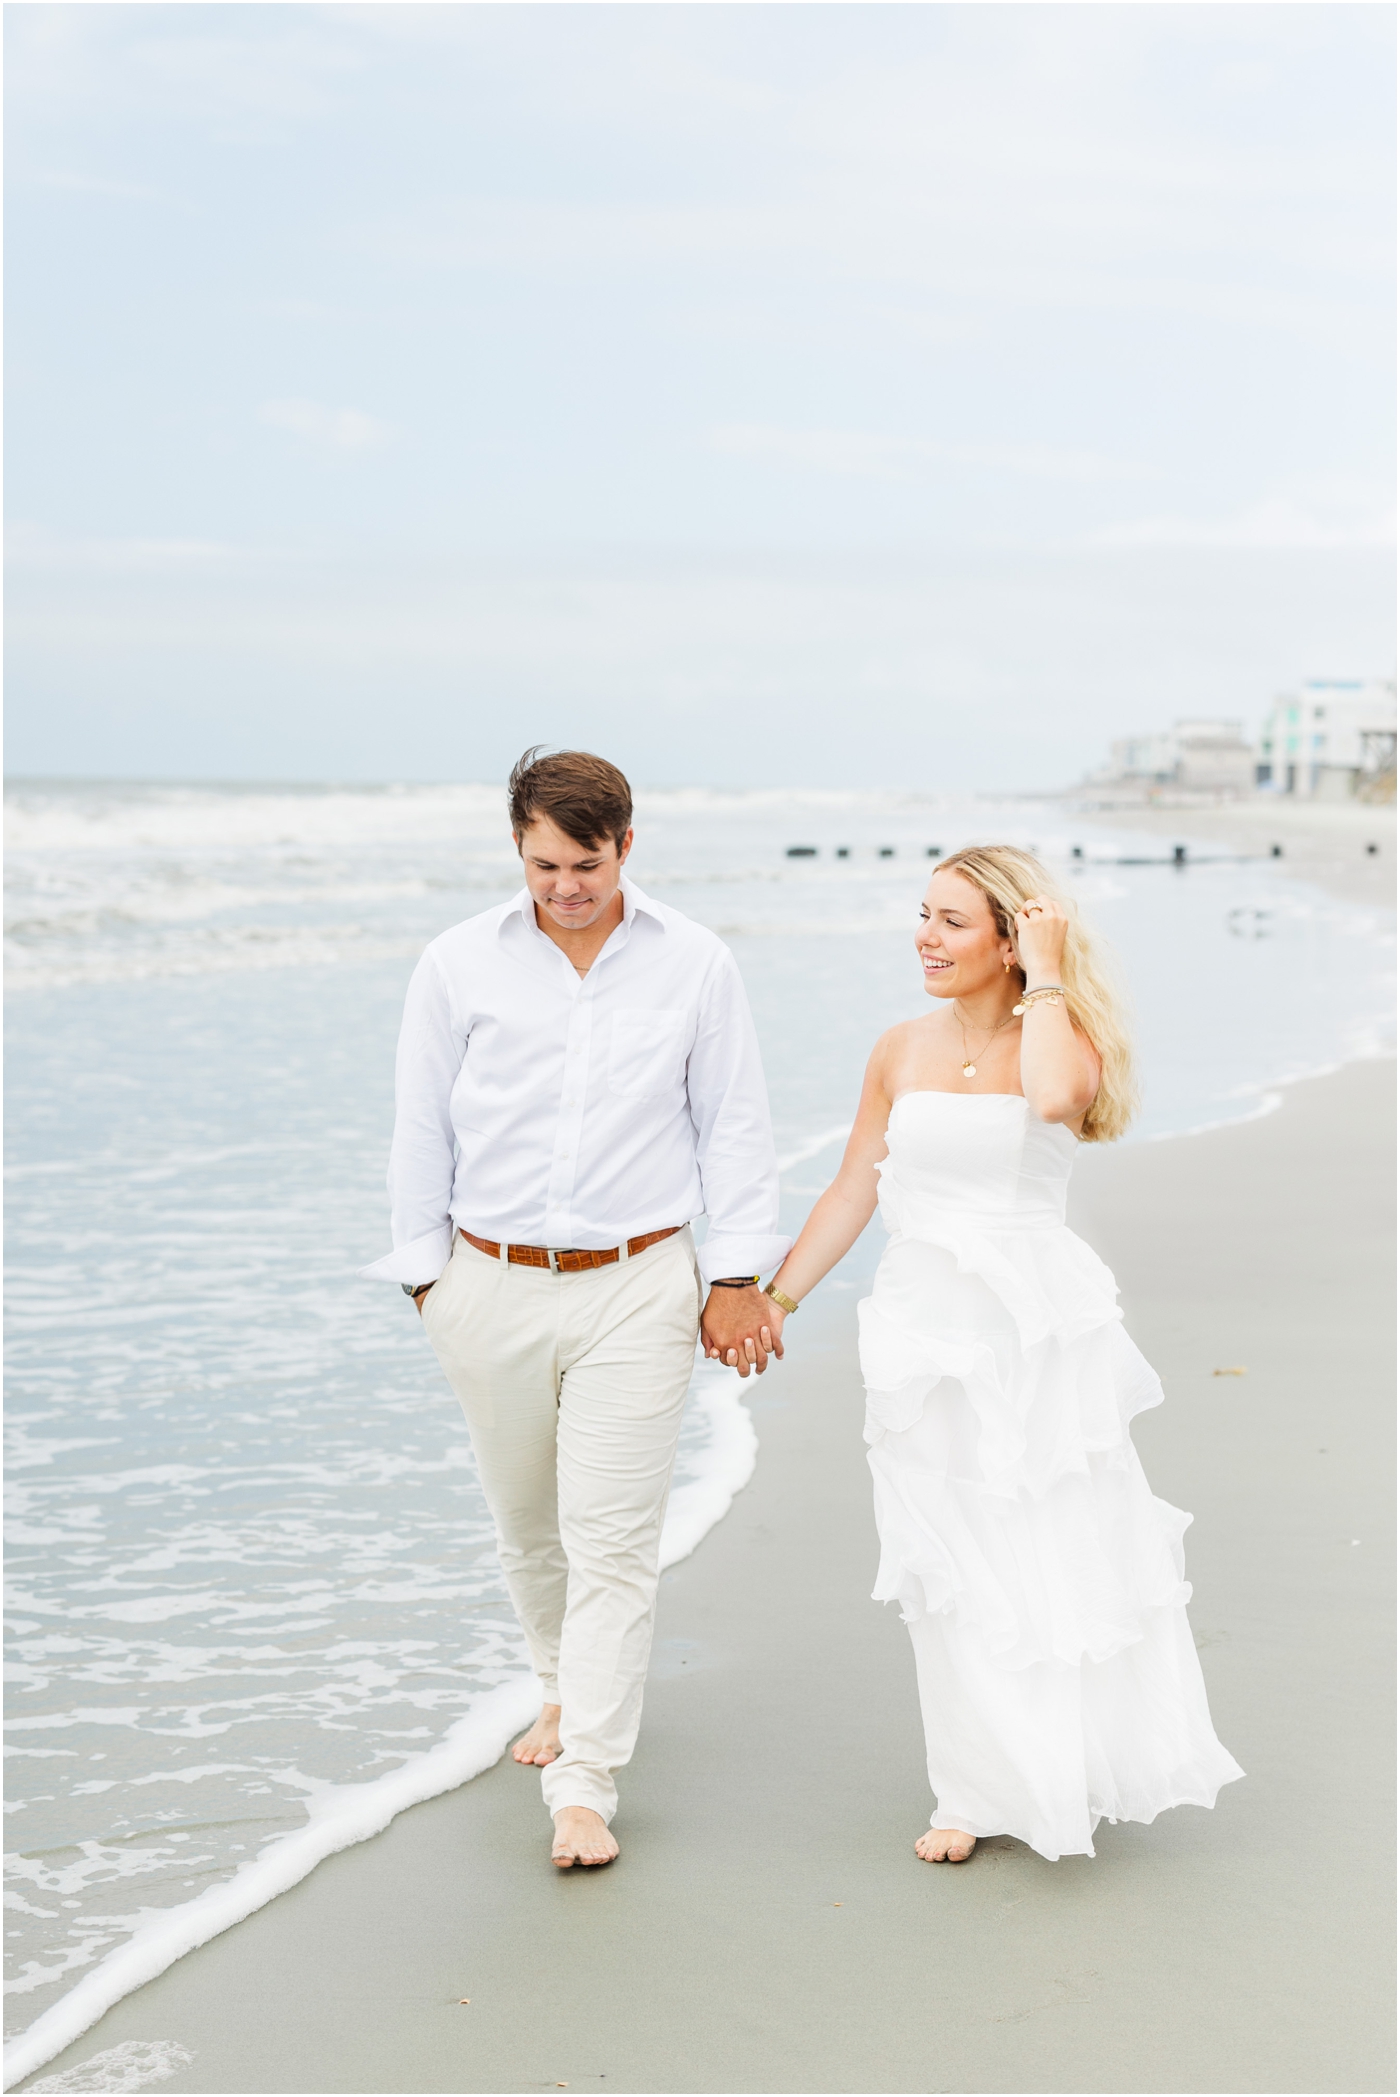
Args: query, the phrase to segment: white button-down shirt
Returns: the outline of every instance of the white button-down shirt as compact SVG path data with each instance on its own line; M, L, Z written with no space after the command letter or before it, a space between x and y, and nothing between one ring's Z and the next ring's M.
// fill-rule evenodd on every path
M597 1250L708 1214L709 1230L699 1256L704 1279L764 1272L780 1263L792 1241L779 1233L777 1161L757 1040L737 965L718 936L647 896L623 876L624 916L583 978L539 927L528 891L441 934L424 952L409 985L397 1056L395 1125L389 1174L394 1252L361 1272L414 1285L437 1280L450 1255L453 1226L496 1242Z

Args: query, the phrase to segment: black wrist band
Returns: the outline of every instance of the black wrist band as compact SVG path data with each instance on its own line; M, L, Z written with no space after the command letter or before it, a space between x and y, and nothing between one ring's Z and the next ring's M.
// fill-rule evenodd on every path
M746 1288L756 1286L760 1277L756 1274L750 1277L717 1278L711 1282L710 1287L735 1288Z

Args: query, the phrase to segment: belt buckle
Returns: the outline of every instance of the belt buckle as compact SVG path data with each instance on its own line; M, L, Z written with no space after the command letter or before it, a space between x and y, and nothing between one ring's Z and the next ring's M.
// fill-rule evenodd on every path
M556 1277L561 1271L558 1262L558 1252L552 1248L546 1248L549 1269Z

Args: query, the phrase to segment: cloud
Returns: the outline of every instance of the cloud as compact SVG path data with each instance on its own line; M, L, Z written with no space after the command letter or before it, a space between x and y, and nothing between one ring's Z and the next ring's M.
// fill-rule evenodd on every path
M196 16L184 7L138 10L104 5L81 11L35 6L7 23L7 66L26 127L61 120L92 130L117 120L147 124L165 119L173 106L191 126L220 125L226 141L233 126L265 133L268 127L320 119L343 106L370 70L370 53L348 12L335 6L309 12L265 7L251 23L242 9L228 8Z
M706 435L710 450L741 458L766 458L800 468L872 479L905 480L933 467L950 465L990 472L1003 472L1056 481L1095 482L1149 478L1149 469L1135 462L1097 453L1045 445L948 444L929 439L850 430L799 429L753 424L715 424Z
M819 215L784 202L660 203L622 199L591 200L562 195L539 197L472 195L436 198L411 212L389 209L369 214L358 240L370 256L421 271L496 269L508 272L588 272L662 266L679 271L703 262L730 268L745 257L753 261L820 250L829 236Z
M231 563L247 557L240 548L221 542L188 538L98 538L62 535L30 520L14 520L7 525L5 536L5 564L11 569L67 572L165 575L225 568Z
M334 409L305 399L283 399L262 403L256 411L258 421L270 427L286 431L315 449L338 452L354 452L374 448L388 441L393 434L392 426L357 410L345 408Z
M706 437L710 449L732 457L769 459L800 468L879 479L903 478L911 454L917 456L919 444L908 440L857 431L786 429L767 425L725 424L713 426Z
M10 179L18 184L79 195L103 197L120 200L168 203L174 201L163 191L146 183L70 170L34 168L20 171Z
M1290 498L1263 500L1231 515L1210 519L1163 515L1117 524L1086 535L1080 543L1089 548L1136 547L1285 549L1386 548L1396 543L1396 519L1393 511L1345 521L1327 521Z
M15 771L178 777L501 778L527 741L577 742L580 724L636 778L657 784L717 782L734 736L758 736L784 749L788 777L801 785L1053 786L1093 763L1127 719L1170 719L1189 691L1193 710L1229 716L1262 708L1306 666L1393 661L1392 561L1386 553L1261 555L1225 561L1193 552L895 556L883 548L859 554L590 559L289 559L281 569L251 561L168 587L167 578L27 576L11 599L10 764ZM405 743L400 695L410 688L423 734Z
M1384 191L1389 159L1374 135L1299 123L1313 71L1295 50L1284 82L1264 100L1251 84L1247 120L1233 107L1228 66L1259 57L1260 34L1195 13L1186 39L1171 10L937 10L894 33L875 17L852 33L839 22L776 40L692 9L658 33L653 12L632 9L623 28L561 21L544 62L529 18L481 27L479 10L370 10L376 36L466 36L478 75L510 99L531 46L529 114L577 141L583 110L613 139L723 141L738 154L703 204L683 186L656 184L643 201L574 177L557 193L447 195L414 212L387 210L366 237L426 267L595 267L769 254L777 261L1016 300L1027 277L1046 302L1065 278L1088 280L1095 302L1124 305L1223 300L1243 273L1236 306L1260 291L1261 265L1280 265L1290 285L1301 264L1384 272L1391 252L1386 222L1354 207L1358 193ZM1193 63L1219 59L1209 122L1182 132L1171 91L1186 45ZM745 194L746 148L763 136L762 186ZM1285 325L1305 326L1310 304L1302 294L1286 303ZM1265 55L1276 69L1289 25L1272 25Z

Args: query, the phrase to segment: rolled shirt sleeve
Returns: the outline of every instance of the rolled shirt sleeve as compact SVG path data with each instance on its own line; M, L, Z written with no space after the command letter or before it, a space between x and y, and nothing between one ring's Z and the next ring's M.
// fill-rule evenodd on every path
M432 949L422 955L409 984L396 1057L396 1113L388 1177L394 1252L359 1271L365 1277L415 1284L436 1282L450 1259L453 1229L451 1213L456 1154L450 1099L466 1052L467 1040L454 1021L449 990Z
M711 964L701 997L696 1035L687 1064L687 1088L709 1229L698 1255L703 1280L762 1273L778 1266L793 1241L779 1232L779 1185L777 1160L759 1045L745 991L733 955L723 948Z

